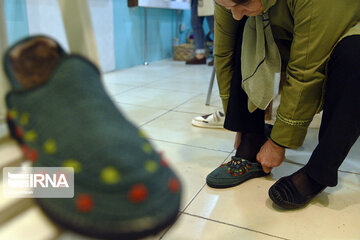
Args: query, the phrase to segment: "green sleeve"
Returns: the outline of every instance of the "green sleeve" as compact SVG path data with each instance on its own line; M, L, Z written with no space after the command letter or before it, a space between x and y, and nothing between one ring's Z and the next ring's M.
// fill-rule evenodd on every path
M324 4L324 1L312 1L310 0L298 1L293 0L297 3L290 6L294 22L293 35L293 39L290 51L290 57L287 69L288 79L284 85L276 121L271 134L271 138L277 143L283 146L291 148L296 148L302 145L306 135L307 129L312 120L315 113L321 109L324 82L325 80L325 70L326 62L334 45L341 35L341 20L335 16L329 17L327 13L332 11L333 6L330 4Z
M215 15L214 37L215 35L214 44L214 58L216 73L220 96L222 100L223 106L225 113L226 113L230 91L230 87L231 81L233 74L233 57L235 48L237 27L238 21L234 20L230 11L221 6L217 4L215 6Z

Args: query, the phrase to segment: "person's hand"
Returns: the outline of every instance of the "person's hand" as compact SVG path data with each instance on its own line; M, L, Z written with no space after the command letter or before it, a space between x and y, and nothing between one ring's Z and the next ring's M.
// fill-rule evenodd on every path
M239 146L241 142L241 132L237 132L236 134L234 146L234 148L236 151Z
M281 147L276 144L270 139L265 142L265 143L261 148L259 152L256 157L258 162L262 165L263 170L265 173L269 173L272 169L274 167L281 165L281 164L285 158L285 148Z

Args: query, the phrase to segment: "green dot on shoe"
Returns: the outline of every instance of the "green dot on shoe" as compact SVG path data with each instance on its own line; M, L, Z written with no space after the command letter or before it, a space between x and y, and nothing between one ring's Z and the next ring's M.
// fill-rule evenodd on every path
M21 114L20 121L20 123L24 126L26 126L29 122L30 117L29 113L25 112L26 113Z
M37 133L33 130L30 130L26 132L24 136L25 141L29 142L33 142L35 141L37 137Z
M157 172L155 171L158 169L158 165L155 161L151 160L150 160L145 163L145 167L146 171L147 171L151 173Z
M147 137L145 133L143 132L145 131L140 130L139 129L138 134L141 138L146 139Z
M57 149L57 145L54 139L48 139L48 141L47 139L43 145L43 151L48 154L52 154L56 153Z
M149 143L145 143L142 147L143 151L148 154L150 154L152 152L152 148L150 144Z
M14 109L13 109L9 111L9 117L13 119L16 119L18 116L18 111Z
M107 167L103 169L100 174L100 178L104 183L109 184L114 184L118 183L121 179L121 175L117 169L113 167Z
M68 159L63 162L62 165L64 167L72 167L74 169L74 173L78 173L82 170L82 166L80 162L75 159L71 158L73 159Z

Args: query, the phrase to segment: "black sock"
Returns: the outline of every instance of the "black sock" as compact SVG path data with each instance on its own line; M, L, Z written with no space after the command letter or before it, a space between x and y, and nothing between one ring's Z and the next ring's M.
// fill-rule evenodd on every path
M326 186L319 183L314 180L309 176L308 175L304 169L304 167L297 172L292 175L291 179L295 186L302 196L304 196L316 194L320 192Z
M264 134L254 133L244 133L246 134L242 134L240 146L237 149L235 156L238 157L254 162L256 162L256 156L262 146L266 141L267 139Z

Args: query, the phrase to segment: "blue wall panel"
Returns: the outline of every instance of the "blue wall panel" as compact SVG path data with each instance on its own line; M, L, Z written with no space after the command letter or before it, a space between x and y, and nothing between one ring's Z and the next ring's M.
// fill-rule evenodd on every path
M145 36L144 31L144 8L128 8L126 0L113 0L114 24L114 39L116 70L144 64L144 51L145 53L144 40ZM148 18L148 61L150 62L172 57L172 41L179 27L176 26L177 10L159 9L150 8L147 10ZM26 5L26 0L5 0L5 7L7 26L9 44L12 44L16 41L29 35L28 20ZM190 10L180 11L179 18L179 24L184 24L185 27L184 31L178 34L181 43L185 42L186 37L191 29L190 18L191 15ZM207 23L205 27L207 32Z
M26 0L5 0L4 4L5 6L6 24L8 36L8 41L9 45L10 45L22 38L27 37L29 34L28 26L28 22L26 6Z
M142 64L144 63L145 42L144 19L145 8L128 8L127 1L121 0L114 0L114 27L115 37L114 35L115 47L116 69L120 69ZM176 35L176 19L177 11L175 10L147 8L148 40L148 61L150 62L172 57L172 40ZM179 24L185 20L186 31L189 31L190 25L190 11L182 11L179 17ZM179 35L183 43L185 40L185 32Z

